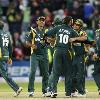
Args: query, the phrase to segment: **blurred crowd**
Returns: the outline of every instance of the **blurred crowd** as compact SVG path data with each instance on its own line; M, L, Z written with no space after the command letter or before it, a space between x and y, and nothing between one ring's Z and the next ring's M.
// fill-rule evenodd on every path
M24 59L28 59L30 54L30 49L28 48L24 45L25 39L25 34L27 33L30 26L35 27L36 27L36 19L40 16L45 16L46 18L46 27L48 28L52 26L53 19L58 18L62 19L66 16L69 15L73 17L75 19L79 18L83 20L85 24L84 25L85 29L86 28L89 35L92 40L93 38L94 30L97 29L97 25L98 21L100 18L100 0L0 0L0 18L4 20L7 24L5 25L5 29L9 31L12 37L13 45L14 49L13 50L13 59L17 59L19 60Z

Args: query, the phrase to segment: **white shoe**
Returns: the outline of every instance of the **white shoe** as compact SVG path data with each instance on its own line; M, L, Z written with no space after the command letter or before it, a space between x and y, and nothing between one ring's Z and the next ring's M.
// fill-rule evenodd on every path
M24 88L20 87L19 88L15 94L14 93L14 97L16 97L20 94L23 89Z
M50 87L47 87L46 97L51 97L51 94Z
M34 92L29 92L29 97L33 97L34 96Z
M71 93L71 97L77 97L78 96L78 92L73 92L75 93Z
M81 94L79 93L77 97L86 97L86 94Z
M51 97L51 92L47 92L46 95L46 97Z
M89 90L85 89L85 93L88 93L88 91Z
M51 92L51 98L56 98L57 97L57 93Z
M46 93L44 93L43 92L42 97L46 97Z

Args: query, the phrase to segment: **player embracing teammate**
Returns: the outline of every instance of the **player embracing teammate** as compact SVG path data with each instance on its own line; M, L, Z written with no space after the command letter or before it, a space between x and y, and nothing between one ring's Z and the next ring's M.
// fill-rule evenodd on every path
M79 52L73 47L74 41L76 45L77 44L81 44L81 42L83 42L87 40L87 34L81 31L82 25L84 23L78 24L80 25L78 30L74 30L72 27L73 23L73 20L71 16L64 17L62 25L60 25L54 28L47 32L47 36L55 36L56 38L55 48L54 57L53 67L52 72L49 78L49 84L47 90L47 96L56 97L57 95L55 88L56 87L60 76L62 72L62 70L65 78L65 94L67 97L71 97L73 92L73 88L77 88L77 89L79 93L77 96L84 96L85 92L84 93L85 85L85 77L84 56L84 46L79 47L78 50L81 48L83 50L82 55L83 56L76 57L80 60L78 60L80 64L79 65L75 67L73 64L73 60L74 61L77 60L77 59L74 60L75 56L74 57L73 52L75 53ZM77 80L77 87L73 87L73 76ZM75 24L81 21L81 20L75 22ZM75 69L76 67L77 71L72 69ZM82 33L80 36L80 32ZM76 63L78 63L77 61ZM74 76L72 75L76 75ZM52 79L51 77L52 75Z
M86 97L85 84L85 47L84 47L86 43L91 44L90 40L89 42L88 40L86 32L82 30L83 26L83 22L81 19L77 19L73 25L73 20L71 16L67 16L63 19L61 24L55 26L49 30L45 28L45 17L41 16L37 19L36 24L37 22L37 26L38 27L34 28L31 27L30 31L26 36L26 45L31 48L30 67L29 83L28 86L29 97L33 97L34 95L34 88L35 74L37 66L39 66L42 74L42 92L43 96L47 96L54 98L57 96L57 85L59 78L61 76L62 72L65 78L65 93L66 97ZM9 35L4 32L3 29L3 23L4 22L0 21L0 42L1 40L0 44L0 73L11 87L16 93L15 97L16 96L18 96L22 90L22 87L20 87L9 77L5 67L6 62L11 63L11 53L12 55L10 48L12 49L11 47ZM94 61L95 60L93 77L98 87L99 95L100 93L100 70L100 30L97 30L96 39L96 51L93 56ZM49 68L48 56L47 51L48 45L52 44L52 40L54 42L54 46L53 63L52 71L50 75L48 74L49 72L48 68ZM76 93L77 90L77 95Z

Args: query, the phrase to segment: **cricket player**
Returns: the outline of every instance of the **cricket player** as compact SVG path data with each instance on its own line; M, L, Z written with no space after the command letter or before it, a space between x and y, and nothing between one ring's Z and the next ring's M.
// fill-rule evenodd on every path
M96 50L94 51L96 51L93 56L94 62L94 69L93 76L95 81L98 88L99 96L100 94L100 20L98 24L99 28L96 30L95 34L96 32L96 37L95 35L96 39L95 38L96 42Z
M53 36L50 37L46 40L50 40L48 41L50 44L48 47L48 55L50 60L48 61L50 62L49 67L50 74L48 82L48 86L47 90L48 92L47 92L46 96L49 97L51 96L51 92L48 91L50 90L51 90L50 87L52 83L52 77L53 77L51 73L52 72L53 62L53 57L55 50L55 45L56 37L55 36L51 37ZM52 24L54 26L52 28L56 27L62 24L62 20L59 18L55 18ZM55 87L55 90L54 88L55 91L55 95L57 92L57 87Z
M5 80L11 88L15 91L15 96L14 94L15 97L19 95L22 90L22 87L19 87L12 79L8 74L7 69L7 64L12 64L12 46L10 38L10 35L6 32L3 31L4 23L4 22L0 20L0 73Z
M49 40L50 45L48 45L48 51L49 65L49 74L51 74L53 63L53 56L55 43L55 37L49 37L50 41ZM61 25L62 24L62 20L59 18L55 18L52 24L52 28L58 25Z
M72 87L73 92L75 92L76 89L79 90L78 91L78 95L77 96L84 96L85 92L85 50L84 43L78 42L76 44L74 40L73 44L74 54L75 52L73 59L73 89ZM78 33L79 38L80 37L84 37L82 39L82 41L86 41L87 40L87 36L86 32L82 30L83 26L83 21L81 19L77 19L74 24L73 27ZM76 94L72 93L72 96L76 96L75 95ZM77 88L75 89L75 86Z
M56 87L59 79L59 75L60 76L62 71L64 71L63 74L64 72L65 80L65 84L67 84L65 88L66 96L69 97L71 96L72 76L72 72L71 61L70 54L68 50L69 50L71 44L70 43L71 41L72 43L71 39L69 43L69 41L70 38L73 39L73 37L76 37L75 39L78 40L80 40L80 38L77 38L77 33L77 32L74 31L71 26L73 21L71 16L68 16L64 18L63 23L62 25L55 27L49 31L47 33L48 38L50 36L54 36L55 34L56 38L55 50L54 54L53 67L51 75L53 76L52 78L51 89L50 87L51 91L50 89L51 93L51 97L56 97L54 88Z
M48 51L49 65L49 74L51 74L53 63L53 56L55 44L56 38L54 37L50 37L46 40L48 41L49 39ZM58 26L62 24L62 20L59 18L55 18L52 24L52 28Z
M48 70L49 66L48 59L47 51L47 47L45 42L46 42L44 38L44 34L45 34L47 30L45 28L45 17L42 16L38 18L36 22L37 23L37 27L35 29L31 30L31 31L26 38L27 38L26 43L30 48L31 46L31 51L30 66L31 68L30 69L29 82L28 87L29 97L33 97L34 95L34 87L35 75L37 67L38 65L42 74L42 92L44 97L45 95L48 82Z

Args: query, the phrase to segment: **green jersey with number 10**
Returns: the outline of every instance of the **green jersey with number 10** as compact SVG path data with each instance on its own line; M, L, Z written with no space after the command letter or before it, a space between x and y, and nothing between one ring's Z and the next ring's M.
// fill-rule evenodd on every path
M56 36L56 42L55 47L59 48L59 47L63 48L67 48L65 49L69 48L69 43L70 45L69 40L69 38L76 37L77 35L77 34L70 26L63 24L61 25L60 25L56 27L55 27L49 31L47 32L47 36Z

